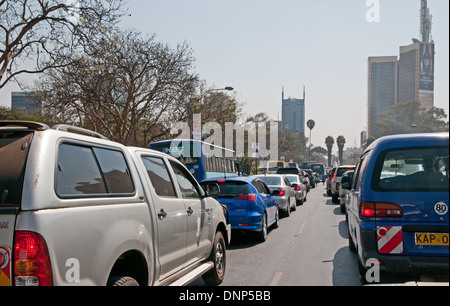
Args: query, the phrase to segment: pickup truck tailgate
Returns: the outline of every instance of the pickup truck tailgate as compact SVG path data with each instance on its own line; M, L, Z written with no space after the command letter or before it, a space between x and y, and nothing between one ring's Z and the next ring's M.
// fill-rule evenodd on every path
M0 211L0 286L11 286L11 263L12 249L14 230L15 215L7 214L3 214L2 215Z

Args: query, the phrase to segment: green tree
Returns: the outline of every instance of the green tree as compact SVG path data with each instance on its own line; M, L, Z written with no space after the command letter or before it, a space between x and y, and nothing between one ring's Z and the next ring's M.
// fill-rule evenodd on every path
M327 147L328 159L328 167L331 167L331 163L332 149L335 142L333 137L331 136L327 136L325 140L325 143Z
M121 10L124 0L90 0L70 1L48 0L1 0L0 5L0 90L10 81L22 74L30 74L41 73L51 68L64 66L72 63L72 55L84 47L87 42L91 41L101 33L113 28L121 15ZM34 65L23 65L24 61L34 61ZM59 57L56 61L55 56Z
M124 31L105 33L99 43L91 43L83 53L74 54L74 65L49 69L34 86L39 89L39 97L47 114L55 121L76 125L91 129L105 135L112 140L128 145L147 147L148 143L169 134L172 123L181 121L198 87L198 76L192 71L194 59L190 47L185 43L172 48L155 40L154 36L143 36L140 32L133 30Z
M307 140L303 133L294 133L290 130L286 130L280 134L279 141L279 156L284 156L286 161L292 159L299 163L305 161L307 155L306 144Z
M339 152L339 160L341 166L343 162L343 150L346 142L345 137L341 135L342 136L338 136L336 141L338 146Z
M308 157L309 159L311 154L312 140L312 128L313 130L316 124L314 120L308 120L307 122L307 126L310 130L309 144L308 153Z
M440 132L448 130L448 122L446 122L447 116L443 109L436 108L434 107L427 111L421 107L420 102L410 101L412 102L399 103L395 104L376 121L374 125L374 129L371 136L375 138L375 139L383 136L399 134L405 134L421 132ZM412 128L413 125L419 128Z

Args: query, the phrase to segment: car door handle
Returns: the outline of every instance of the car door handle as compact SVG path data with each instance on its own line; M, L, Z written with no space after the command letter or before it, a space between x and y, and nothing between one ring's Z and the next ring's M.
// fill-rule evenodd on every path
M166 219L167 215L167 212L163 211L165 210L163 209L162 208L158 214L158 218L159 220L163 220Z
M194 212L190 206L187 211L188 216L192 216Z

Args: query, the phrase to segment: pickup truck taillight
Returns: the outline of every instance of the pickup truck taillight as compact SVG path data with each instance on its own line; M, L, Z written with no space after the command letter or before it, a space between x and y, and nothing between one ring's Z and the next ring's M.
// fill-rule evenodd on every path
M51 265L47 245L43 237L36 233L24 231L19 231L15 233L14 254L14 284L17 286L53 286Z

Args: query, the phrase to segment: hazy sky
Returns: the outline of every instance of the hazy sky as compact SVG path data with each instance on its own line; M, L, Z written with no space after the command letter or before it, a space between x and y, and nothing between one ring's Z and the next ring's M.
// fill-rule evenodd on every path
M286 97L302 98L303 86L306 86L306 120L313 119L317 123L312 135L313 145L325 147L324 141L327 135L335 137L342 135L347 139L347 146L359 145L360 132L367 127L367 62L369 56L399 55L399 47L410 44L413 37L419 38L419 22L420 0L380 0L380 22L369 23L366 19L367 8L365 0L159 0L128 0L130 17L125 17L121 27L138 29L147 34L156 34L158 40L174 47L179 43L188 42L194 52L196 71L210 86L218 87L233 86L238 100L245 103L244 112L250 115L265 111L272 119L281 118L281 90L284 85ZM434 17L432 34L436 44L435 106L442 108L449 114L449 0L429 0L429 7ZM0 91L0 105L10 105L10 97Z

